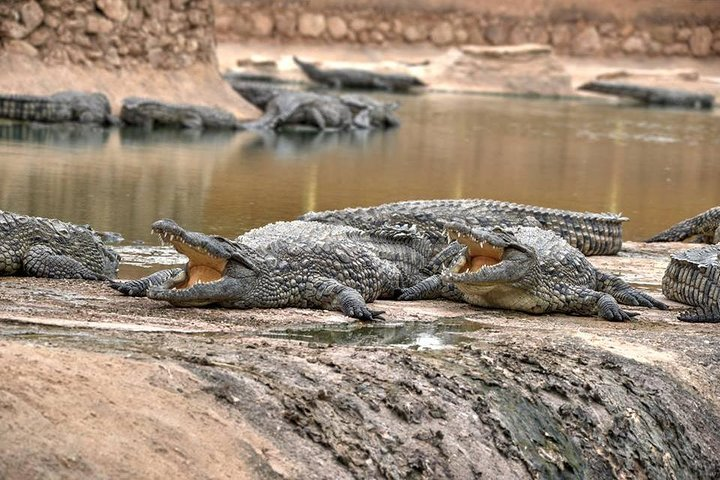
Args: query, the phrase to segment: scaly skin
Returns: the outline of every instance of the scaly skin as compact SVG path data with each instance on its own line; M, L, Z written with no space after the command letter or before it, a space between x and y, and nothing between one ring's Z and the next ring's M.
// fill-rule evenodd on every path
M720 207L715 207L688 219L684 220L647 240L647 242L679 242L696 235L700 241L704 243L720 243Z
M393 112L400 106L397 102L386 103L361 95L348 95L336 96L312 92L292 91L268 85L260 85L253 83L233 82L232 86L243 98L265 112L264 116L255 121L244 123L245 128L260 129L276 129L286 126L305 126L322 130L339 130L359 128L388 128L398 126L399 121Z
M293 56L295 62L301 69L312 81L336 88L375 89L394 91L406 91L413 87L420 87L427 85L414 76L404 74L383 74L357 69L338 69L322 70L312 64L302 61Z
M97 234L87 227L80 226L54 219L26 216L0 211L0 275L22 275L52 278L79 278L91 280L102 280L115 278L120 257L101 242Z
M117 120L111 113L110 103L106 96L100 93L88 93L73 91L65 91L47 96L17 95L0 95L0 118L47 123L74 122L90 124L109 125L116 124Z
M376 207L358 208L320 212L310 212L300 216L299 220L319 221L328 223L349 225L361 229L373 228L386 223L416 225L422 234L432 240L437 252L447 245L443 231L445 223L457 222L473 226L517 225L527 224L529 216L543 228L554 231L586 255L609 255L616 254L622 246L622 223L627 219L618 215L603 213L585 213L482 199L466 199L464 200L438 200L412 201L384 204Z
M406 300L425 298L444 293L444 285L450 285L459 292L462 301L483 307L516 310L534 314L560 312L575 315L597 316L612 321L626 321L636 314L623 311L617 303L666 309L664 304L633 288L618 277L597 271L579 251L553 232L535 227L517 227L471 228L461 224L449 224L446 228L449 237L465 247L465 251L440 275L432 276L415 286L405 290L399 298Z
M711 245L692 249L671 255L671 261L667 268L662 281L662 292L667 298L696 307L682 312L678 317L681 321L696 322L720 322L720 245Z
M123 100L120 118L125 124L141 126L148 128L156 126L165 126L194 129L235 129L240 128L240 124L232 113L218 108L194 105L165 103L160 101L135 97L130 97Z
M112 287L125 294L166 301L176 306L192 306L215 305L232 308L274 308L291 307L339 310L351 317L371 321L376 315L365 304L379 298L393 298L400 289L417 283L427 276L423 268L432 258L430 244L409 227L385 227L371 233L344 226L327 225L315 222L280 222L253 230L239 237L234 241L184 230L171 220L161 220L153 224L153 231L190 259L183 269L161 271L140 280L111 283Z
M577 88L580 90L631 98L649 105L667 106L704 109L712 109L714 102L714 96L709 94L705 94L688 91L649 87L615 82L599 81L591 81Z

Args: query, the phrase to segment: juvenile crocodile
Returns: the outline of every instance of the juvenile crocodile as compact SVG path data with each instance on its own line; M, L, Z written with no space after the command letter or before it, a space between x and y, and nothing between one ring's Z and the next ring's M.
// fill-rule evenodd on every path
M421 233L431 240L438 251L446 246L446 242L443 230L445 224L454 222L466 224L471 227L481 226L512 225L524 224L528 217L533 217L543 228L554 231L586 255L609 255L616 254L622 246L622 223L628 219L615 214L603 213L585 213L525 205L493 200L475 199L461 200L428 200L412 201L384 204L376 207L356 208L319 212L309 212L299 217L300 220L316 221L348 225L362 229L374 228L385 223L416 225Z
M88 227L76 225L58 220L39 217L33 217L0 211L0 275L22 275L52 278L79 278L91 280L102 280L116 277L120 257L114 251L103 244L98 235Z
M410 227L386 227L368 232L345 226L328 225L316 222L278 222L250 231L233 241L218 237L185 230L171 220L156 221L151 229L189 259L184 268L160 271L143 279L111 283L112 287L124 294L167 301L176 306L192 306L215 305L234 308L274 308L291 307L333 309L355 318L369 320L379 313L370 311L365 303L379 298L392 298L402 288L416 284L428 275L421 269L431 264L431 246Z
M714 207L693 217L682 221L647 240L647 242L679 242L696 235L698 240L703 243L720 243L720 207Z
M245 99L266 113L261 119L245 125L249 128L278 128L290 125L304 125L323 130L327 129L380 128L398 127L399 121L393 112L400 106L397 102L382 102L363 95L348 95L336 96L311 92L293 91L270 86L245 83L234 83L233 88Z
M713 108L714 102L714 96L710 94L705 94L687 91L643 86L621 83L601 81L592 81L582 85L577 89L581 90L630 98L649 105L668 106L702 109L709 109Z
M516 310L534 314L557 312L579 315L597 315L610 321L625 321L638 314L623 311L618 304L666 309L667 306L648 295L633 288L618 277L596 270L579 250L571 246L556 233L536 227L470 227L456 223L446 225L448 237L465 247L464 254L458 256L442 274L432 276L403 292L399 298L405 300L431 298L447 292L448 285L459 291L462 301L483 307Z
M240 129L240 124L233 114L222 109L204 106L185 104L175 104L137 97L130 97L123 100L120 116L121 121L128 125L142 126L146 128L152 128L156 126L164 126L195 129Z
M415 76L404 74L384 74L358 69L333 69L323 70L310 63L304 62L293 56L294 61L311 80L335 88L376 89L395 91L406 91L413 87L420 87L427 85Z
M681 320L691 322L720 322L720 245L709 245L673 254L662 280L662 292L667 298L694 306L694 308L684 311L677 317Z
M117 124L117 118L112 115L109 101L103 93L88 93L76 91L64 91L47 96L21 95L0 95L0 118L47 123L76 122L88 124L109 125Z

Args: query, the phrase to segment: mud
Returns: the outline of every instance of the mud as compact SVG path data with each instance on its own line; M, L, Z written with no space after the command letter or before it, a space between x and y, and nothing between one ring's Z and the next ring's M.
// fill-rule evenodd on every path
M124 298L101 283L7 277L0 280L0 443L0 478L256 478L260 479L401 478L718 478L720 474L720 385L718 381L719 339L717 325L685 324L674 319L681 305L671 302L671 311L634 310L642 314L631 323L613 323L591 318L559 315L531 316L446 302L375 302L388 320L377 324L359 324L337 313L296 309L272 310L177 309L145 299ZM670 251L688 246L627 243L620 257L592 257L595 264L626 277L661 298L659 284Z

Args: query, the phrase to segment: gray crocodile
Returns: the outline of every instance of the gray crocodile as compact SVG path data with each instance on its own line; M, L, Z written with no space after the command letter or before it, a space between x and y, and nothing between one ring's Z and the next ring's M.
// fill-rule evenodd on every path
M370 321L380 313L369 310L366 303L379 298L393 298L400 289L419 283L431 272L437 271L443 260L433 258L431 244L410 227L388 226L369 232L345 226L328 225L316 222L278 222L250 231L234 240L187 231L171 220L156 221L151 229L189 259L184 268L164 270L138 280L112 282L110 286L124 294L166 301L175 306L192 306L215 305L233 308L273 308L292 307L340 310L347 316Z
M87 124L114 125L118 123L117 118L111 114L111 108L108 98L102 93L90 93L75 91L64 91L47 96L21 95L0 95L0 118L36 122L50 123L75 122Z
M622 310L618 304L668 309L666 305L646 294L635 289L618 277L596 270L579 250L571 246L556 233L536 227L519 226L511 227L470 227L456 223L445 225L449 240L459 242L464 248L464 253L458 256L442 273L431 276L414 286L404 290L398 299L409 300L437 297L446 293L448 285L460 292L460 298L467 303L483 307L515 310L535 314L559 312L575 315L596 315L611 321L626 321L637 314Z
M406 91L414 87L422 87L427 85L415 76L404 74L384 74L358 69L333 69L323 70L310 63L304 62L293 56L295 62L305 74L309 78L313 81L334 88L377 89L393 91Z
M630 98L648 105L667 106L700 109L709 109L713 108L714 102L714 96L710 94L705 94L688 91L643 86L623 83L602 81L591 81L578 87L579 90Z
M678 317L681 321L696 322L720 322L720 245L708 245L673 254L662 280L662 292L669 299L694 306L694 308L683 311Z
M244 124L248 128L275 128L304 125L322 130L331 129L339 130L359 128L391 128L399 125L399 121L394 113L400 105L396 102L382 102L363 95L346 95L336 96L311 92L293 91L271 86L237 82L231 85L243 98L265 112L265 115L256 121Z
M647 242L677 242L682 241L694 236L696 241L703 243L720 243L720 207L714 207L693 217L682 221L647 240Z
M185 104L173 104L151 99L135 97L127 97L123 102L120 114L120 118L126 125L141 126L147 129L159 126L194 129L236 129L241 128L239 122L233 114L225 110L213 107Z
M443 231L446 223L464 223L471 227L481 226L512 225L524 224L528 217L532 217L544 228L554 231L586 255L609 255L616 254L622 246L622 223L628 219L615 214L603 213L587 213L538 207L494 200L473 199L461 200L430 200L412 201L384 204L376 207L356 208L319 212L309 212L299 217L300 220L316 221L347 225L362 229L375 228L386 223L416 225L421 233L432 241L437 251L444 249L447 243Z
M87 226L81 226L54 219L28 216L0 211L0 275L22 275L51 278L80 278L90 280L100 280L111 279L116 276L120 257L111 249L104 245L97 234Z

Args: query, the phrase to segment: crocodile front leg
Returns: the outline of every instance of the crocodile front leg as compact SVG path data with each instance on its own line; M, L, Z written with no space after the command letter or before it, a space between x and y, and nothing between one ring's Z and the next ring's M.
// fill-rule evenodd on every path
M122 281L123 280L112 280L109 285L112 288L125 295L135 297L145 297L150 287L163 284L169 279L179 274L183 270L180 268L175 268L158 271L150 275L139 279Z
M338 310L343 312L346 316L363 320L375 320L384 312L370 310L367 306L365 300L357 290L342 284L333 279L323 277L313 280L310 285L311 289L309 293L313 296L308 303L319 308L330 310Z
M598 272L597 279L597 288L598 290L609 294L622 304L634 306L642 306L650 308L657 308L663 310L669 309L667 305L642 292L637 290L618 277L608 274L602 272Z
M400 289L396 299L404 301L423 300L442 298L455 301L463 301L462 293L453 284L442 281L441 274L435 274L408 288Z
M26 274L31 276L47 278L79 278L89 280L106 280L107 276L94 272L75 259L61 254L58 254L50 248L44 245L35 245L28 250L23 258L23 269Z

